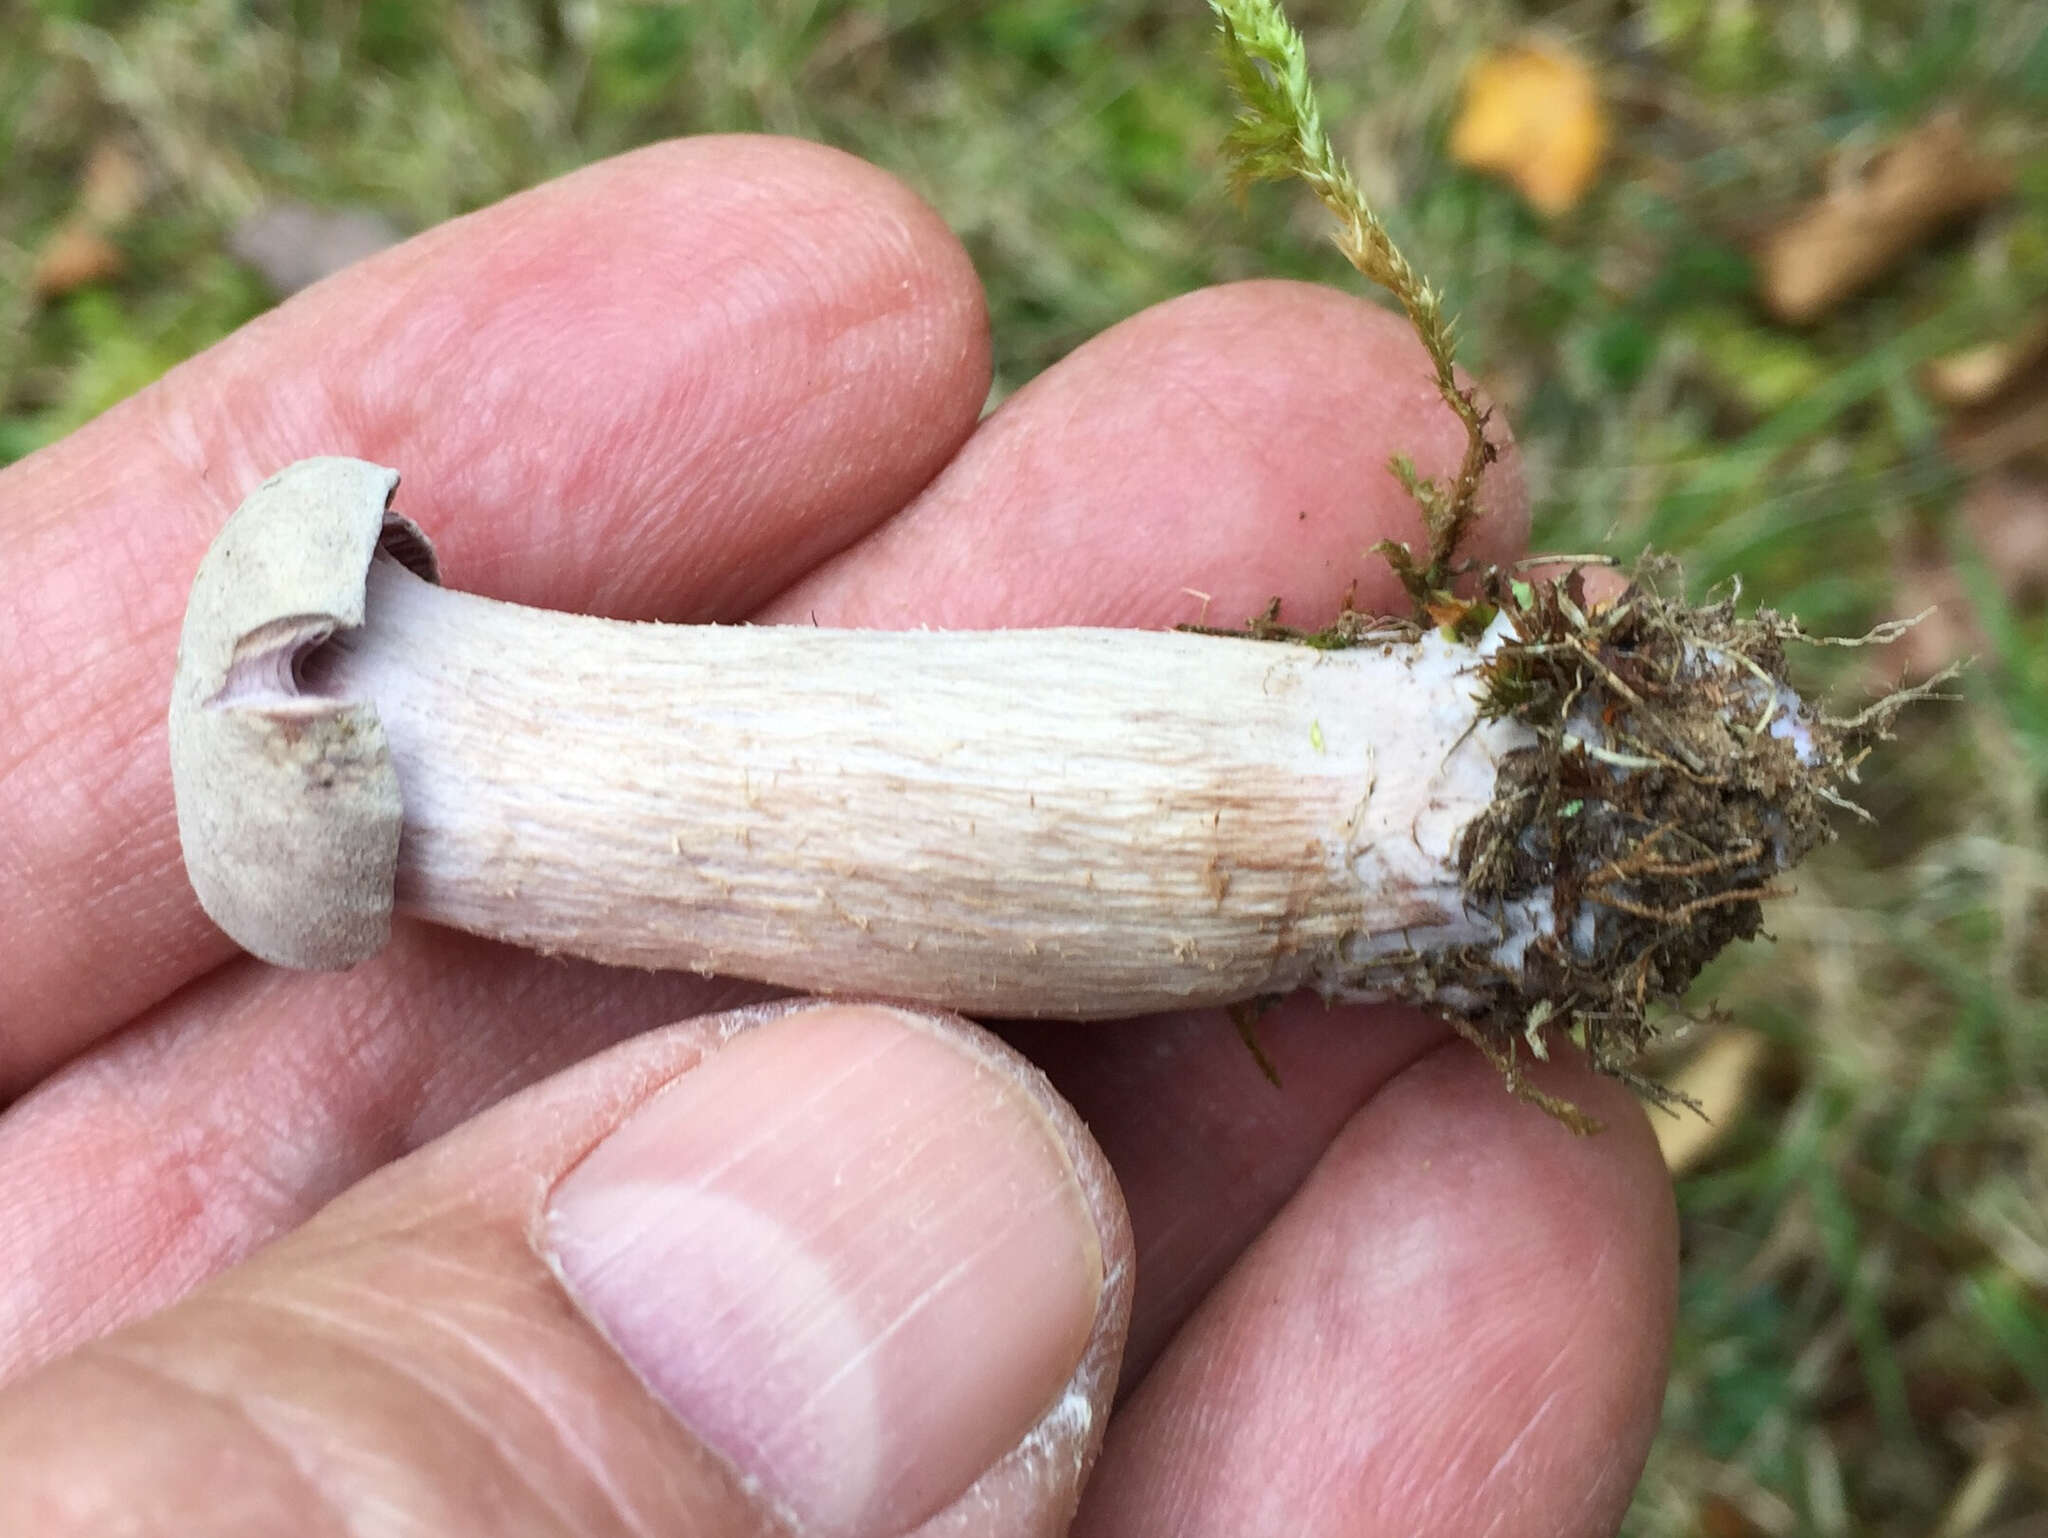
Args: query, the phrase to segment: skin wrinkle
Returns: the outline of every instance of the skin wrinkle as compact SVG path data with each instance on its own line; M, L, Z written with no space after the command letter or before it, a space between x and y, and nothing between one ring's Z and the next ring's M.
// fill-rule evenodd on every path
M288 1225L310 1214L306 1180L264 1167L247 1155L257 1147L276 1147L273 1139L256 1145L238 1128L200 1123L189 1128L189 1137L179 1137L171 1144L176 1154L177 1179L190 1195L195 1215L204 1213L209 1231L224 1234Z
M128 1244L120 1253L122 1286L101 1289L97 1300L119 1312L124 1294L146 1295L159 1278L169 1279L181 1290L203 1277L211 1262L239 1257L242 1252L231 1236L249 1230L252 1220L283 1221L303 1213L245 1211L222 1196L224 1186L206 1160L231 1142L202 1127L188 1127L178 1136L155 1143L159 1156L144 1165L150 1190L160 1193L156 1208L167 1221L155 1222L134 1236L145 1242ZM121 1121L128 1130L149 1124L141 1116L132 1114ZM62 1277L47 1279L50 1290L61 1286ZM106 1316L107 1307L90 1309L89 1315Z
M367 1153L378 1162L395 1154L392 1106L380 1098L350 1114L351 1078L385 1086L402 1099L405 1076L363 1074L364 1035L359 1012L344 1014L336 1059L313 1062L294 1050L288 1064L270 1059L271 1095L220 1105L179 1103L181 1116L197 1112L214 1135L205 1201L218 1209L221 1184L242 1198L239 1230L261 1232L295 1225L349 1185L342 1149L368 1142ZM137 1118L141 1128L161 1119L161 1110ZM185 1029L201 1032L207 1023L194 1018ZM319 1140L308 1139L307 1127L323 1129Z
M472 1313L501 1319L508 1324L525 1323L525 1316L515 1308L497 1306L491 1302L491 1292L502 1287L506 1280L503 1270L493 1264L472 1264L445 1250L449 1231L446 1227L424 1225L394 1232L385 1241L388 1253L402 1255L408 1266L417 1266L455 1284L449 1291L453 1295L470 1294L462 1298L462 1306ZM331 1277L324 1280L329 1289L344 1295L389 1303L389 1292L365 1285L352 1285ZM345 1257L362 1245L348 1239L337 1245L329 1255Z
M1500 1386L1497 1375L1482 1388L1445 1396L1458 1412L1452 1420L1425 1419L1421 1424L1401 1428L1375 1448L1384 1460L1385 1472L1377 1484L1391 1495L1395 1504L1419 1513L1418 1526L1433 1532L1456 1533L1468 1527L1473 1517L1487 1506L1488 1482L1500 1466L1497 1455L1483 1474L1472 1466L1485 1455L1481 1449L1497 1439L1494 1420ZM1500 1362L1504 1351L1497 1342L1490 1351L1482 1347L1474 1352L1477 1359ZM1493 1300L1481 1298L1476 1305L1476 1316L1485 1319ZM1454 1450L1446 1460L1443 1449Z
M1572 1316L1573 1330L1555 1343L1540 1369L1528 1377L1525 1393L1543 1389L1542 1395L1486 1471L1475 1480L1461 1505L1482 1510L1489 1503L1495 1508L1485 1531L1494 1532L1522 1509L1522 1492L1532 1481L1530 1469L1518 1466L1518 1455L1573 1390L1568 1387L1544 1387L1560 1377L1568 1382L1580 1374L1575 1364L1585 1336L1576 1314ZM1576 1290L1580 1298L1598 1297L1600 1279L1614 1253L1615 1237L1608 1234L1600 1244ZM1580 1509L1588 1509L1605 1481L1587 1480ZM1569 1524L1558 1527L1559 1533L1574 1533L1580 1528ZM1604 1462L1608 1467L1614 1462L1610 1441Z
M377 445L398 468L420 470L407 442L416 399L430 386L413 360L447 360L435 373L456 372L445 394L498 417L509 400L524 414L533 380L527 360L543 345L557 357L557 375L604 377L603 361L617 346L603 334L606 312L623 316L623 344L630 349L644 339L646 294L667 282L645 287L645 271L617 276L646 248L586 248L574 208L530 202L531 220L501 219L500 252L531 252L525 262L505 262L497 251L480 266L505 267L499 298L482 320L491 365L475 378L477 316L470 296L423 280L384 311L388 322L367 352L371 363L337 415L357 428L362 451ZM559 544L559 507L535 505L535 487L543 487L542 504L558 497L563 468L525 432L482 432L460 469L469 501L506 507L536 531L552 523ZM662 406L658 415L681 453L710 440L704 401L717 397L695 372L676 369L640 382ZM500 595L497 583L526 569L496 545L490 559L470 559L452 527L449 553L493 596L527 596L518 589ZM690 273L690 287L721 287L721 275L742 266L737 256ZM642 475L617 475L618 481L638 486ZM687 336L699 336L695 311ZM678 423L685 430L679 445L673 435ZM605 566L591 572L606 583Z
M67 621L64 626L40 637L34 627L20 623L11 608L0 631L0 654L9 660L8 682L20 685L5 694L8 731L0 736L0 795L9 791L16 780L39 762L39 750L74 723L89 730L97 724L92 713L101 706L98 700L87 700L79 716L64 706L63 695L111 650L128 642L97 633L92 626L68 623L84 607L81 575L71 563L37 561L39 579L53 612ZM41 782L54 789L62 785L64 778L45 772Z
M746 326L728 321L717 302L735 282L760 283L737 256L691 277L692 308L673 348L695 363L647 381L644 395L622 402L615 418L628 432L609 427L601 450L607 479L638 491L618 533L607 536L606 560L592 563L585 602L591 611L625 618L672 617L673 599L648 587L649 561L633 557L650 532L666 534L666 544L648 553L658 574L672 565L679 507L717 513L706 492L726 478L722 445L759 411L756 391L735 394L726 383L735 376L722 356L751 357L757 350ZM468 500L503 508L521 537L506 541L503 527L491 529L488 550L465 554L457 527L437 541L462 562L463 586L488 595L526 602L536 552L545 556L561 546L563 525L583 506L577 484L586 472L581 464L556 465L558 445L546 444L543 464L507 463L503 456L516 448L501 435L498 449L466 460L461 475ZM616 341L597 335L604 311L589 316L578 306L575 351L558 362L557 376L597 384L613 351L638 344L648 320L623 299L618 310L622 334ZM514 340L499 369L511 381L527 384L526 362L543 343L551 354L561 354L562 317L557 309L533 316L534 339L522 346ZM441 522L417 507L431 534L441 534Z
M171 1197L160 1206L168 1221L152 1225L136 1236L146 1242L126 1246L117 1257L122 1267L115 1286L102 1286L85 1320L111 1325L128 1312L127 1299L181 1291L203 1280L218 1266L240 1258L252 1247L244 1236L273 1222L281 1225L308 1216L311 1205L300 1205L289 1211L262 1211L256 1223L238 1206L220 1198L213 1180L205 1174L204 1156L183 1139L167 1173L160 1165L151 1169L151 1186ZM0 1381L10 1368L32 1367L42 1354L32 1352L27 1362L0 1364ZM212 1137L204 1143L207 1154L226 1147L224 1140ZM38 1295L61 1289L61 1277Z
M1445 1516L1446 1531L1461 1525L1460 1515L1492 1507L1486 1530L1493 1533L1524 1513L1526 1492L1531 1488L1564 1488L1572 1482L1543 1479L1556 1460L1548 1456L1533 1470L1519 1456L1532 1441L1539 1441L1544 1427L1579 1392L1572 1383L1585 1377L1583 1313L1576 1310L1568 1316L1572 1328L1552 1345L1540 1368L1524 1379L1521 1394L1543 1392L1486 1470L1471 1481ZM1605 1235L1573 1293L1580 1300L1599 1296L1598 1281L1614 1256L1617 1234ZM1583 1513L1607 1503L1606 1473L1580 1483L1584 1492L1574 1506ZM1484 1415L1485 1400L1474 1398L1465 1424L1437 1440L1450 1445L1472 1447L1476 1440L1466 1432L1470 1422ZM1603 1471L1616 1465L1612 1438L1600 1441ZM1592 1530L1580 1523L1564 1520L1553 1530L1563 1535ZM1496 1359L1513 1349L1512 1339L1493 1352ZM1411 1489L1438 1488L1418 1480ZM1421 1495L1417 1504L1426 1510L1429 1497ZM1481 1317L1489 1316L1491 1308L1481 1305ZM1591 1344L1596 1352L1602 1348L1597 1339ZM1503 1296L1515 1290L1503 1285Z
M196 555L245 492L280 466L268 462L268 445L293 440L297 423L332 421L336 416L332 382L326 374L308 370L289 392L261 388L260 369L249 360L264 358L271 332L288 333L287 324L303 313L280 307L237 332L213 350L181 364L107 415L121 414L122 436L132 446L123 471L108 478L113 486L134 485L135 465L146 465L156 507L186 515L176 543ZM181 595L157 579L122 591L145 593L163 605L155 624L175 636L181 617ZM237 401L233 413L220 410L221 396ZM191 387L195 376L208 378L205 390Z
M373 1315L343 1310L330 1311L288 1293L244 1290L233 1294L237 1305L251 1305L312 1328L318 1339L347 1351L412 1386L468 1427L496 1465L558 1522L564 1533L601 1531L580 1524L530 1471L531 1457L500 1434L501 1402L494 1397L478 1407L431 1371L414 1368L412 1360L439 1361L438 1347L453 1346L537 1415L562 1451L600 1494L610 1513L624 1521L630 1533L652 1536L657 1530L653 1520L637 1508L609 1475L601 1453L502 1352L492 1349L483 1338L461 1327L446 1309L404 1305L405 1327L387 1335L370 1328ZM396 1301L386 1291L324 1277L327 1287L346 1301L389 1307ZM407 1331L423 1324L433 1333L425 1342L409 1338ZM504 1277L487 1273L477 1278L489 1286L502 1285ZM507 1310L507 1321L527 1325L529 1317ZM407 1262L422 1258L423 1250L407 1249Z
M1276 463L1277 448L1256 431L1249 431L1218 404L1213 391L1182 368L1158 369L1155 360L1130 360L1121 373L1135 373L1141 365L1150 365L1150 372L1158 377L1153 384L1169 408L1177 407L1186 416L1206 423L1217 441L1230 444L1237 455L1262 475L1277 478L1276 471L1284 473L1288 466ZM1134 379L1128 387L1140 387Z
M1611 1442L1601 1452L1591 1474L1582 1481L1582 1493L1558 1528L1559 1538L1570 1538L1579 1533L1598 1530L1590 1519L1598 1514L1601 1527L1613 1527L1618 1514L1625 1510L1634 1492L1638 1475L1634 1472L1625 1472Z
M489 1053L468 1032L428 1036L405 1030L400 1022L424 1001L403 991L401 972L388 966L366 998L343 1014L347 1062L377 1097L377 1107L361 1114L364 1121L387 1127L390 1158L402 1157L455 1127L467 1116L572 1059L543 1032L525 1037L522 1050L510 1058ZM536 966L494 969L489 978L494 999L486 998L485 978L473 969L451 972L445 991L451 1015L462 1016L491 1003L524 1014L552 1002L562 978L550 974L573 964L544 962ZM472 938L464 940L479 968L518 956L508 948ZM441 945L447 942L411 920L398 921L411 944ZM720 1007L721 993L707 988L690 1004ZM594 981L610 982L596 968L576 969ZM365 1161L352 1178L368 1173L378 1165ZM325 1063L308 1063L308 1073L326 1072ZM260 976L260 963L241 963ZM624 1025L610 1039L627 1034Z
M33 1276L23 1275L12 1278L0 1296L0 1339L12 1343L46 1329L45 1320L61 1311L51 1303L53 1295L62 1296L61 1285L30 1286ZM123 1255L114 1274L98 1276L95 1303L106 1302L116 1310L124 1298L139 1293L152 1268L150 1256ZM90 1211L75 1191L66 1193L64 1199L42 1199L53 1229L60 1233L71 1233L90 1219ZM0 1359L0 1387L14 1375L38 1365L51 1353L30 1351L24 1359ZM17 1242L17 1237L0 1229L0 1254L29 1252L28 1244ZM14 1209L9 1221L24 1215L37 1216L35 1207ZM106 1313L108 1309L86 1309L87 1322L100 1322L93 1316Z
M75 755L42 752L54 775L63 767L100 766L64 781L73 798L92 796L92 808L82 819L105 827L133 823L125 811L140 789L160 779L162 724L156 719L121 746L103 745L98 752L73 760ZM128 700L124 695L85 691L90 704L77 707L77 688L46 688L40 695L70 735L96 726L118 735L118 713ZM114 926L127 915L106 911L130 888L126 880L109 887L91 880L75 907L72 924L90 955L115 943ZM151 613L148 603L121 605L117 612L130 655L164 656L166 668L177 625L173 599L165 599L166 613ZM150 461L149 402L176 398L171 379L145 392L136 404L108 414L143 418L136 453L141 464ZM156 809L145 846L154 851L167 850L174 842L168 804ZM126 866L137 882L161 881L167 863L160 855L158 861ZM138 570L129 546L118 541L94 552L95 559L119 558ZM135 581L126 591L162 596L164 590L153 574L150 582ZM69 824L49 812L22 827L61 829ZM7 1077L5 1022L0 1020L0 1082ZM67 678L75 684L94 669L83 659ZM27 753L36 754L49 746L31 730ZM207 950L215 956L231 949L217 935ZM163 505L173 509L187 500L171 493ZM81 612L100 616L105 604L81 606ZM131 840L123 857L131 862L138 848ZM100 970L87 969L88 989Z
M1507 1514L1516 1509L1516 1499L1521 1492L1517 1487L1527 1483L1526 1478L1516 1478L1515 1460L1523 1447L1536 1433L1558 1404L1563 1390L1553 1389L1546 1392L1496 1458L1492 1466L1477 1482L1472 1503L1481 1506L1488 1501L1497 1486L1506 1486L1500 1491L1501 1499L1494 1501L1495 1515L1489 1526L1489 1531L1496 1529ZM1539 1382L1550 1374L1559 1359L1555 1357L1538 1378Z
M721 447L729 467L751 463L764 470L785 454L794 423L809 414L836 424L849 416L863 416L873 408L872 393L864 389L860 378L850 371L820 379L775 427L730 437ZM823 519L792 550L792 561L804 570L814 569L869 533L868 527L843 528ZM876 460L887 458L891 444L859 438L845 447L830 473L819 479L820 488L857 484L872 477ZM730 620L746 615L769 595L742 589L735 596L722 600L710 617ZM658 543L664 531L650 530L650 543ZM905 495L914 495L922 484L905 487ZM929 474L940 473L936 465Z
M157 909L175 909L178 905L161 892L159 872L166 866L182 863L182 851L177 842L174 820L165 818L135 830L124 848L132 863L115 873L117 878L95 890L87 904L119 904L139 892ZM148 779L150 772L142 752L125 759L129 777L138 781ZM132 794L141 787L123 783L122 792Z
M413 1368L400 1353L380 1349L385 1343L358 1331L344 1334L329 1330L319 1335L323 1343L365 1361L373 1368L413 1388L430 1404L444 1411L469 1432L472 1445L482 1448L494 1467L552 1518L562 1533L596 1533L575 1520L528 1469L526 1457L499 1434L496 1422L503 1408L495 1402L489 1410L479 1411L428 1372ZM542 1415L551 1430L559 1429L553 1416L542 1407L537 1397L513 1380L521 1400ZM461 1339L448 1331L438 1314L427 1312L419 1317L442 1342ZM568 1447L573 1462L583 1468L581 1449ZM613 1504L608 1483L598 1483L608 1505ZM320 1323L319 1314L308 1314L306 1323ZM644 1530L644 1524L634 1523L636 1530Z
M1156 358L1149 359L1150 371L1163 379L1167 398L1181 402L1184 410L1210 421L1220 439L1235 446L1234 458L1247 467L1251 480L1282 484L1298 478L1305 460L1320 451L1326 458L1341 459L1343 450L1314 435L1306 435L1282 447L1268 434L1248 430L1215 404L1214 370L1197 351L1188 347L1186 337L1169 335ZM1225 358L1240 355L1256 356L1261 343L1257 335L1241 323L1224 322L1216 351ZM1361 574L1371 584L1385 581L1380 567L1361 550L1359 558L1368 562ZM1419 515L1408 509L1411 527L1395 531L1396 538L1418 539L1421 533ZM1384 402L1357 402L1361 409L1391 416ZM1323 478L1337 484L1343 479L1338 466L1325 466ZM1275 532L1283 536L1287 531L1284 521Z
M1310 1513L1340 1512L1355 1509L1358 1503L1348 1498L1354 1488L1366 1483L1365 1470L1377 1448L1352 1446L1344 1449L1353 1458L1328 1457L1320 1460L1319 1475L1309 1486L1304 1499L1299 1504L1301 1516ZM1275 1512L1274 1517L1281 1518L1288 1514Z
M424 1140L416 1133L382 1137L371 1129L401 1125L401 1107L371 1107L346 1119L332 1112L307 1116L305 1098L324 1106L349 1099L348 1074L336 1075L324 1061L271 1076L272 1097L252 1107L244 1100L184 1102L169 1119L152 1072L117 1073L88 1059L78 1070L52 1081L28 1102L59 1122L125 1128L139 1142L146 1133L150 1182L168 1198L157 1203L160 1220L140 1228L110 1257L96 1254L92 1269L98 1275L111 1257L130 1286L100 1290L117 1311L124 1291L148 1297L165 1289L148 1285L158 1277L172 1280L176 1291L246 1253L263 1236L293 1227L359 1177L358 1161L371 1167ZM412 1077L402 1073L378 1074L364 1056L366 1042L401 1051L408 1045L386 1034L344 1031L341 1063L364 1083L388 1085L395 1103ZM308 1157L306 1126L337 1128L327 1147ZM176 1046L175 1041L160 1041L150 1057L160 1060ZM184 1021L178 1035L203 1030L207 1021ZM285 1155L291 1168L262 1161L262 1155ZM177 1131L168 1139L152 1130L167 1123ZM326 1179L308 1179L307 1171L325 1170Z
M601 1034L566 1043L542 1024L532 1029L525 1050L512 1059L492 1052L469 1034L459 1034L455 1048L434 1042L431 1068L420 1077L419 1105L406 1124L398 1155L411 1154L514 1092L643 1032L704 1016L720 1019L780 1001L786 995L751 983L685 976L668 979L673 985L648 998L638 975L570 961L523 958L509 999L529 998L546 1008L525 1011L536 1022L544 1013L583 1012L600 1016L606 1021ZM481 995L486 978L466 973L462 978L464 995ZM403 1031L392 1010L377 1025L387 1035ZM501 955L507 948L473 938L468 944ZM487 981L495 988L507 968L499 967ZM480 1066L488 1075L479 1081L473 1075ZM359 1171L357 1179L374 1171L374 1165Z
M1580 1496L1567 1519L1560 1522L1556 1532L1564 1536L1590 1530L1584 1518L1598 1511L1604 1523L1610 1523L1626 1505L1636 1482L1636 1474L1630 1471L1617 1493L1615 1475L1621 1465L1612 1438L1600 1442L1600 1459L1594 1472L1579 1479ZM1598 1297L1602 1276L1622 1260L1617 1251L1620 1235L1610 1230L1593 1253L1580 1290L1581 1297ZM1560 1344L1533 1383L1539 1386L1569 1367L1569 1358L1582 1330ZM1514 1441L1518 1446L1569 1389L1553 1389L1547 1393L1521 1434Z
M24 687L22 694L10 691L5 700L7 750L0 764L0 802L38 807L44 817L92 815L108 789L131 784L136 766L151 747L161 746L162 733L120 721L120 703L100 698L83 684L111 653L125 658L154 654L174 644L158 626L123 634L116 630L99 649L77 646L78 635L68 630L55 638L55 643L15 671L10 651L0 649ZM52 745L74 736L103 739L96 759L89 765L73 762L65 773L67 755L50 751ZM51 612L61 612L67 605L61 593L49 600ZM164 670L164 690L168 698L169 672Z
M289 1473L305 1498L293 1502L287 1524L275 1529L303 1533L308 1515L326 1519L328 1530L340 1534L354 1533L355 1527L337 1503L336 1496L312 1471L299 1448L282 1431L257 1413L257 1403L242 1393L205 1388L115 1337L94 1342L83 1355L87 1361L119 1373L126 1372L171 1393L172 1398L197 1400L223 1412L249 1432L254 1447ZM175 1416L157 1417L161 1425L183 1425Z

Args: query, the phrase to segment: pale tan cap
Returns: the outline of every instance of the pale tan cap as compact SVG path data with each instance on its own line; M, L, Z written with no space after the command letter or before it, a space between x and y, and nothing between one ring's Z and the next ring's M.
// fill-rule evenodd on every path
M229 518L196 573L183 628L168 723L179 832L190 879L207 914L238 943L265 961L298 968L341 969L374 955L388 941L402 814L397 779L374 705L301 692L298 662L334 634L363 624L368 566L379 545L429 581L436 577L431 547L415 526L387 510L400 476L393 470L349 458L326 457L297 462L264 482Z

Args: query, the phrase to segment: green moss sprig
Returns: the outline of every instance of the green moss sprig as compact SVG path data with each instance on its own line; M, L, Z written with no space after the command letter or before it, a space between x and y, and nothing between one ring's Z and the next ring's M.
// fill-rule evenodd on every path
M1336 219L1335 243L1356 269L1398 302L1432 363L1435 387L1466 429L1466 446L1457 475L1449 486L1418 473L1409 459L1396 455L1389 466L1421 508L1427 537L1426 560L1419 562L1405 543L1384 540L1376 549L1394 569L1418 612L1440 623L1461 568L1457 554L1477 514L1480 476L1498 453L1485 432L1489 413L1477 404L1474 389L1458 385L1455 367L1455 323L1444 311L1442 296L1401 253L1329 139L1309 71L1304 43L1275 0L1210 0L1219 22L1221 55L1241 108L1224 143L1233 163L1233 182L1240 194L1258 181L1300 179Z

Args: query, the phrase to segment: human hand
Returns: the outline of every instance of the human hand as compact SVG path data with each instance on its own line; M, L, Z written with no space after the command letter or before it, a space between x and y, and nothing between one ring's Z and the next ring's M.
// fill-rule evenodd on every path
M1262 283L1191 294L1115 327L976 424L988 374L983 304L964 253L928 210L881 173L814 145L707 138L626 155L435 231L302 295L57 446L0 474L0 919L10 950L1 1014L0 1315L0 1532L508 1531L898 1533L1053 1533L1120 1534L1604 1532L1617 1522L1655 1422L1675 1270L1669 1190L1641 1117L1615 1087L1560 1067L1548 1082L1609 1122L1606 1137L1578 1141L1504 1094L1486 1065L1412 1012L1283 1004L1259 1028L1284 1083L1272 1090L1217 1012L1006 1031L1085 1117L1086 1129L1011 1050L954 1020L865 1007L755 1008L757 989L548 960L401 921L388 952L345 975L289 975L245 959L203 918L181 872L162 731L185 581L226 513L267 473L309 453L348 453L397 466L457 585L533 604L638 617L935 626L1229 622L1284 594L1295 618L1400 601L1368 547L1417 532L1388 456L1448 471L1461 442L1401 324L1332 291ZM1525 507L1511 456L1491 472L1488 556L1518 545Z

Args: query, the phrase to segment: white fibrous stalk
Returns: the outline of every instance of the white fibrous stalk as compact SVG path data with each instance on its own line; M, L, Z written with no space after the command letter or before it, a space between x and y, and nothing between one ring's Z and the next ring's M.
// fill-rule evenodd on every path
M1382 997L1398 982L1386 958L1419 949L1526 946L1527 905L1476 906L1463 900L1455 856L1460 835L1488 805L1502 754L1534 740L1517 722L1474 719L1475 648L1431 634L1331 651L1186 633L1079 629L947 633L628 624L525 609L434 587L381 557L371 569L368 624L320 655L319 689L373 702L390 743L404 805L397 894L401 907L440 923L602 961L740 975L807 989L892 995L985 1014L1096 1018L1313 988L1332 998Z
M382 555L371 567L365 624L316 650L301 666L309 691L372 705L388 739L404 807L396 899L415 916L539 949L652 968L690 968L820 992L882 995L990 1015L1095 1019L1313 990L1332 1000L1404 999L1483 1025L1498 1040L1573 1020L1632 1045L1650 1003L1675 996L1725 940L1754 933L1770 880L1826 834L1813 797L1840 763L1830 735L1781 680L1780 625L1664 603L1643 589L1589 612L1570 585L1495 583L1521 597L1466 610L1462 630L1362 624L1320 637L1071 629L962 633L634 624L532 610L439 588Z

